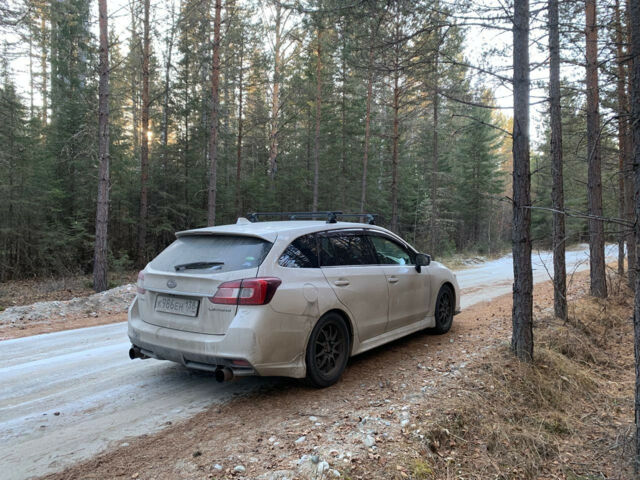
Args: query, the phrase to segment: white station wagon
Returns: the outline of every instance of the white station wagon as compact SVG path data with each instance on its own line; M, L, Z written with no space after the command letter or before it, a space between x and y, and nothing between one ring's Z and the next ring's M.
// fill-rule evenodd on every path
M237 376L258 375L304 378L317 387L327 387L339 379L350 357L420 330L444 334L450 329L454 314L459 312L460 293L455 274L425 254L419 253L400 237L385 229L371 224L336 221L340 212L325 212L329 220L253 221L241 218L234 224L178 232L176 240L146 266L139 274L136 297L128 311L128 334L132 344L130 358L152 358L170 360L194 369L213 371L220 382ZM319 214L305 214L316 219ZM263 214L253 214L252 220Z

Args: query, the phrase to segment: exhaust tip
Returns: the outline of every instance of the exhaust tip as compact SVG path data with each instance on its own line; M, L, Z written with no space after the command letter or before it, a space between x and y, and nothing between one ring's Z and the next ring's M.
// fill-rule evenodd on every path
M142 359L146 359L150 357L142 353L139 347L133 346L129 349L129 356L131 360L138 358Z
M219 369L215 371L215 379L220 383L222 383L226 381L230 381L233 377L233 371L226 367L225 368Z

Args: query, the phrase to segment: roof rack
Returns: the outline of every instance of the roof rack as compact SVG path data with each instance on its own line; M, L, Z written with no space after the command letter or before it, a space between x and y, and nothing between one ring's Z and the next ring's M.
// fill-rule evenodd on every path
M258 222L260 217L274 216L291 220L296 220L322 218L326 218L326 223L337 223L337 217L353 217L366 219L366 223L373 225L375 224L375 218L379 215L368 213L344 213L340 211L321 211L319 212L258 212L248 213L246 217L250 222Z

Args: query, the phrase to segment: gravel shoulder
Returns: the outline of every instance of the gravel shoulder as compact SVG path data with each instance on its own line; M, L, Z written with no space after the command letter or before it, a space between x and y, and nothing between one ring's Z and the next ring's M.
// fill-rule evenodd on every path
M469 307L457 317L450 333L442 336L417 334L352 359L342 380L333 387L322 390L311 389L294 380L279 380L243 397L211 407L187 420L168 426L158 433L131 438L105 453L45 478L52 479L129 478L142 479L250 478L254 479L357 478L454 478L436 475L429 467L416 467L425 454L422 429L440 414L473 383L469 375L507 346L510 336L511 294ZM628 405L618 411L606 426L606 440L621 438L634 422ZM550 281L535 286L535 317L548 317L553 291ZM588 290L588 271L575 274L570 286L570 299L584 297ZM626 472L609 459L600 459L603 478L625 478ZM560 461L581 465L589 460L590 451L582 449L582 457L566 446L567 453L559 456ZM448 458L441 457L444 465L455 465L455 438L447 439ZM487 471L474 478L490 478ZM628 382L632 369L620 381ZM613 448L608 454L612 458L619 452ZM517 475L500 478L529 478ZM542 478L565 478L551 475Z
M45 333L121 322L127 320L127 310L136 295L136 284L126 284L100 293L76 297L66 300L57 300L38 302L28 305L12 306L0 312L0 341Z

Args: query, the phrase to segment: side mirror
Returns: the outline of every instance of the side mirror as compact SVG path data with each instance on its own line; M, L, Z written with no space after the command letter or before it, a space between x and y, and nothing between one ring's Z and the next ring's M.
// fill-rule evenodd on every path
M416 269L419 273L421 271L421 267L426 266L427 266L431 263L431 259L430 255L422 253L420 253L416 255Z

